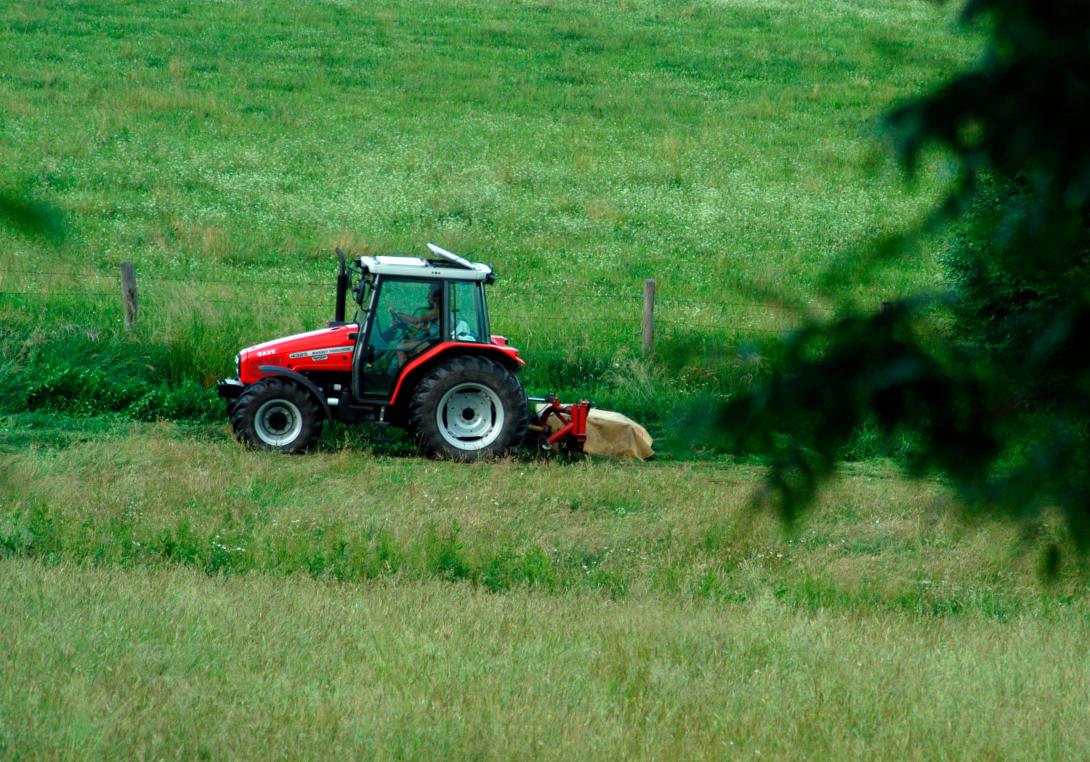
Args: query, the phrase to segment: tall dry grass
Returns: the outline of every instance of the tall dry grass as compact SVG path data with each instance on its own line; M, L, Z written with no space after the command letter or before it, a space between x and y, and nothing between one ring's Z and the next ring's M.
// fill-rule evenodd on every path
M1090 754L1084 731L1090 676L1085 658L1076 658L1088 636L1085 602L1058 611L1001 621L977 614L947 617L867 610L800 610L766 592L746 604L709 605L662 596L615 602L586 591L558 597L523 591L494 595L467 585L430 581L336 585L323 580L262 575L211 578L190 569L130 570L10 559L0 561L0 592L5 602L5 627L0 628L0 751L17 758L280 758L673 759L775 758L947 759L951 758L1072 759Z

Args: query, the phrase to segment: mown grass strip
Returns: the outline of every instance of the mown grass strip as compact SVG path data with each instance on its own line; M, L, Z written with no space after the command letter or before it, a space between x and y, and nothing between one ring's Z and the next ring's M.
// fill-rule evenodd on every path
M940 484L910 484L883 466L855 467L831 490L822 510L793 534L786 534L774 517L752 512L750 500L760 481L760 468L739 465L512 462L472 466L377 454L355 446L298 458L248 452L219 432L128 424L112 431L74 431L66 438L44 429L36 446L0 455L7 477L0 486L0 552L8 556L126 567L189 566L211 575L242 575L258 572L356 582L379 579L461 582L492 592L527 588L557 594L584 591L618 599L662 595L719 603L771 596L802 610L907 611L927 616L977 613L1004 620L1067 605L1085 590L1085 579L1073 568L1046 590L1037 574L1039 540L1065 541L1059 526L1040 526L1037 539L1026 543L1025 528L963 525L950 511Z

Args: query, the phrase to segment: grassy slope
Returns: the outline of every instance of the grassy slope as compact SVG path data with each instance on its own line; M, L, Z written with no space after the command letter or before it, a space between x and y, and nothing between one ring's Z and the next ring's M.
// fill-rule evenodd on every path
M601 758L619 753L650 758L718 758L731 752L780 756L1068 758L1085 756L1086 660L1071 658L1089 634L1084 580L1073 574L1042 590L1033 553L1020 553L1014 528L952 521L938 485L906 483L879 465L856 466L829 492L820 510L792 536L745 509L758 473L742 466L509 463L476 467L368 455L352 447L299 459L244 452L210 430L162 425L47 429L41 419L10 428L0 445L0 585L7 625L0 629L0 750L37 756L324 757L328 756Z
M944 12L917 2L786 4L769 0L716 3L404 3L123 3L7 5L0 13L0 94L5 106L0 139L0 167L13 184L59 205L71 219L70 240L53 253L12 237L0 239L0 268L45 272L0 272L0 291L53 289L51 297L0 295L9 376L66 347L138 384L149 378L206 383L227 370L236 348L329 318L331 250L335 243L416 251L429 239L497 265L502 277L493 294L494 324L529 353L528 383L542 391L558 387L640 407L611 360L637 345L641 278L659 278L663 336L699 336L718 344L792 320L745 285L810 305L820 298L819 275L861 241L908 223L925 209L938 180L907 191L887 166L875 172L873 126L885 106L948 74L968 57L969 42L952 37ZM115 266L123 258L137 261L145 307L139 348L118 339ZM935 281L933 261L844 286L838 296L871 303ZM700 383L699 373L657 378L658 392Z

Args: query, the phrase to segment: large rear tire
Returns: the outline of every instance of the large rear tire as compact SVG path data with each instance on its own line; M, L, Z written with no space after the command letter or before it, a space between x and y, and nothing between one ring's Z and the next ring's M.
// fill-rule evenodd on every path
M298 453L311 449L320 437L323 419L322 411L311 393L290 380L274 377L261 380L248 387L236 400L229 414L236 438L254 448L287 453Z
M409 429L424 455L461 461L475 461L504 455L524 439L529 417L526 394L519 380L511 370L487 358L476 356L460 356L433 369L418 384L410 401Z

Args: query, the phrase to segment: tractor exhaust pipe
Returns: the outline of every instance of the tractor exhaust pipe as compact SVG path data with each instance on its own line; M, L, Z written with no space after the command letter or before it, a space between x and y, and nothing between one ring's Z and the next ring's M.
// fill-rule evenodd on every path
M339 272L337 277L335 310L334 323L343 323L345 320L345 313L346 297L349 286L349 278L346 263L346 256L342 249L337 246L336 251L339 261Z

